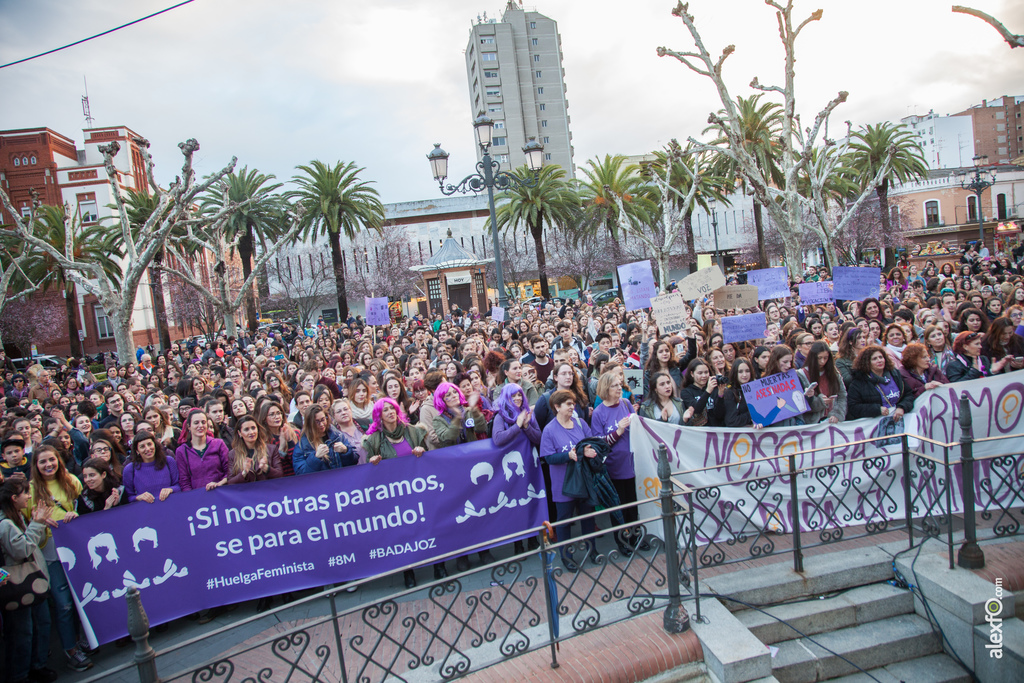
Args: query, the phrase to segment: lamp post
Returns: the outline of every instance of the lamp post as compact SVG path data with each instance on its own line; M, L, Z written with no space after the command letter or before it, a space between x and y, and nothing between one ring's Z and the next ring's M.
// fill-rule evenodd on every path
M981 167L987 165L988 155L977 155L972 158L974 165L973 175L962 169L958 174L961 187L975 193L978 215L979 237L979 255L984 247L984 213L982 207L982 192L996 183L996 172L993 170L983 173Z
M708 207L711 215L715 244L715 261L724 275L724 266L723 266L719 250L717 211L717 200L713 197L711 197L708 202Z
M427 157L430 162L434 179L438 181L442 194L450 196L456 193L478 192L487 189L494 253L499 307L506 308L507 303L500 252L494 193L495 188L501 191L507 190L515 184L526 187L536 186L538 174L543 164L543 146L532 136L523 149L529 170L534 172L533 180L524 179L508 171L500 171L500 164L492 159L489 152L494 122L491 118L481 113L473 123L477 142L483 153L483 159L476 164L477 172L468 176L455 185L445 183L449 155L437 143Z

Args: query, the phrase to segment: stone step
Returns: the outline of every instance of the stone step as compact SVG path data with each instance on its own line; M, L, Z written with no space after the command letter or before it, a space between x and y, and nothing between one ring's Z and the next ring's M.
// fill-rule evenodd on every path
M971 676L947 654L936 654L916 659L895 663L885 667L869 670L870 676L860 672L836 679L832 679L831 683L905 683L970 683Z
M813 638L823 646L845 657L865 670L875 669L941 652L941 641L926 621L915 614L904 614L884 619L820 634ZM813 683L851 674L858 671L846 662L804 637L778 643L778 652L772 662L772 674L782 683ZM919 679L912 677L914 683Z
M799 637L797 633L785 624L790 624L805 635L812 635L863 624L903 614L911 614L914 610L913 595L907 590L897 588L886 583L878 583L849 590L833 597L774 606L763 609L767 614L750 608L736 614L737 618L764 644L773 644Z
M873 546L806 557L804 563L804 572L796 573L789 562L780 562L761 567L732 572L701 581L701 589L757 604L774 603L882 582L893 578L892 557L879 547ZM736 612L745 609L741 604L730 601L723 601L728 610Z

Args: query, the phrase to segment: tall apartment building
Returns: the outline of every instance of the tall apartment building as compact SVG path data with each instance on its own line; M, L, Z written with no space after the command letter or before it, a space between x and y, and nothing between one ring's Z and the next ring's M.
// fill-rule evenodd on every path
M505 169L521 167L526 161L522 149L531 136L544 145L545 164L556 164L565 169L569 178L574 177L573 151L560 39L555 21L535 11L527 11L513 1L509 0L500 21L478 17L472 28L465 53L472 117L486 112L495 122L491 152ZM483 157L478 148L478 160Z
M973 165L973 157L978 154L988 156L988 164L1007 164L1024 154L1024 96L1004 96L997 99L988 100L952 115L940 116L931 111L925 116L913 115L901 119L911 132L917 135L928 167L933 170L969 167Z

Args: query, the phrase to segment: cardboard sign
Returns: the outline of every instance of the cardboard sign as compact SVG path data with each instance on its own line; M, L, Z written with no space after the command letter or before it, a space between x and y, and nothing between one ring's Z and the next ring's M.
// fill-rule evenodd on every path
M655 286L652 268L650 260L646 260L618 266L617 269L627 311L651 307L650 300L657 296L657 290Z
M689 324L690 313L681 294L675 292L651 299L652 312L662 334L667 335L683 332Z
M758 287L760 300L775 299L782 299L790 296L789 279L787 266L747 271L747 278L748 284Z
M767 326L767 319L763 312L744 315L722 317L722 327L723 339L725 343L739 342L764 338Z
M720 309L753 308L758 305L759 297L759 290L757 286L751 285L728 285L714 290L714 303L715 307Z
M725 276L717 266L711 266L694 272L678 283L678 290L686 300L692 300L701 299L711 295L718 288L725 286L726 282Z
M492 320L496 322L504 322L505 318L505 309L500 307L494 306L496 307L492 307L491 316Z
M837 267L833 268L834 295L836 300L863 300L867 298L877 298L880 293L880 285L881 269L876 267Z
M752 380L741 386L753 423L767 426L802 414L809 409L801 382L795 369L790 371Z
M799 283L799 290L800 304L804 305L825 304L832 303L835 299L833 292L833 282L829 281L822 281L818 282Z
M625 368L624 373L625 386L631 393L638 396L643 394L643 369Z
M390 324L390 318L388 310L388 297L379 297L375 298L365 297L366 323L369 325L386 325Z

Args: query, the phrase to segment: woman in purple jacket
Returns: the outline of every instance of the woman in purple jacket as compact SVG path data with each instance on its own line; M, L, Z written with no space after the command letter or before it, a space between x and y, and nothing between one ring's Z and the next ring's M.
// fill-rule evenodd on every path
M503 388L493 407L495 413L492 423L492 439L495 446L503 448L509 444L520 434L525 434L534 446L539 446L541 441L541 432L534 414L530 407L523 389L518 384L508 383Z
M183 426L175 456L179 477L179 482L182 492L203 488L211 490L227 483L231 470L232 460L227 446L221 439L215 438L208 432L210 426L206 415L201 409L194 409L188 415Z

